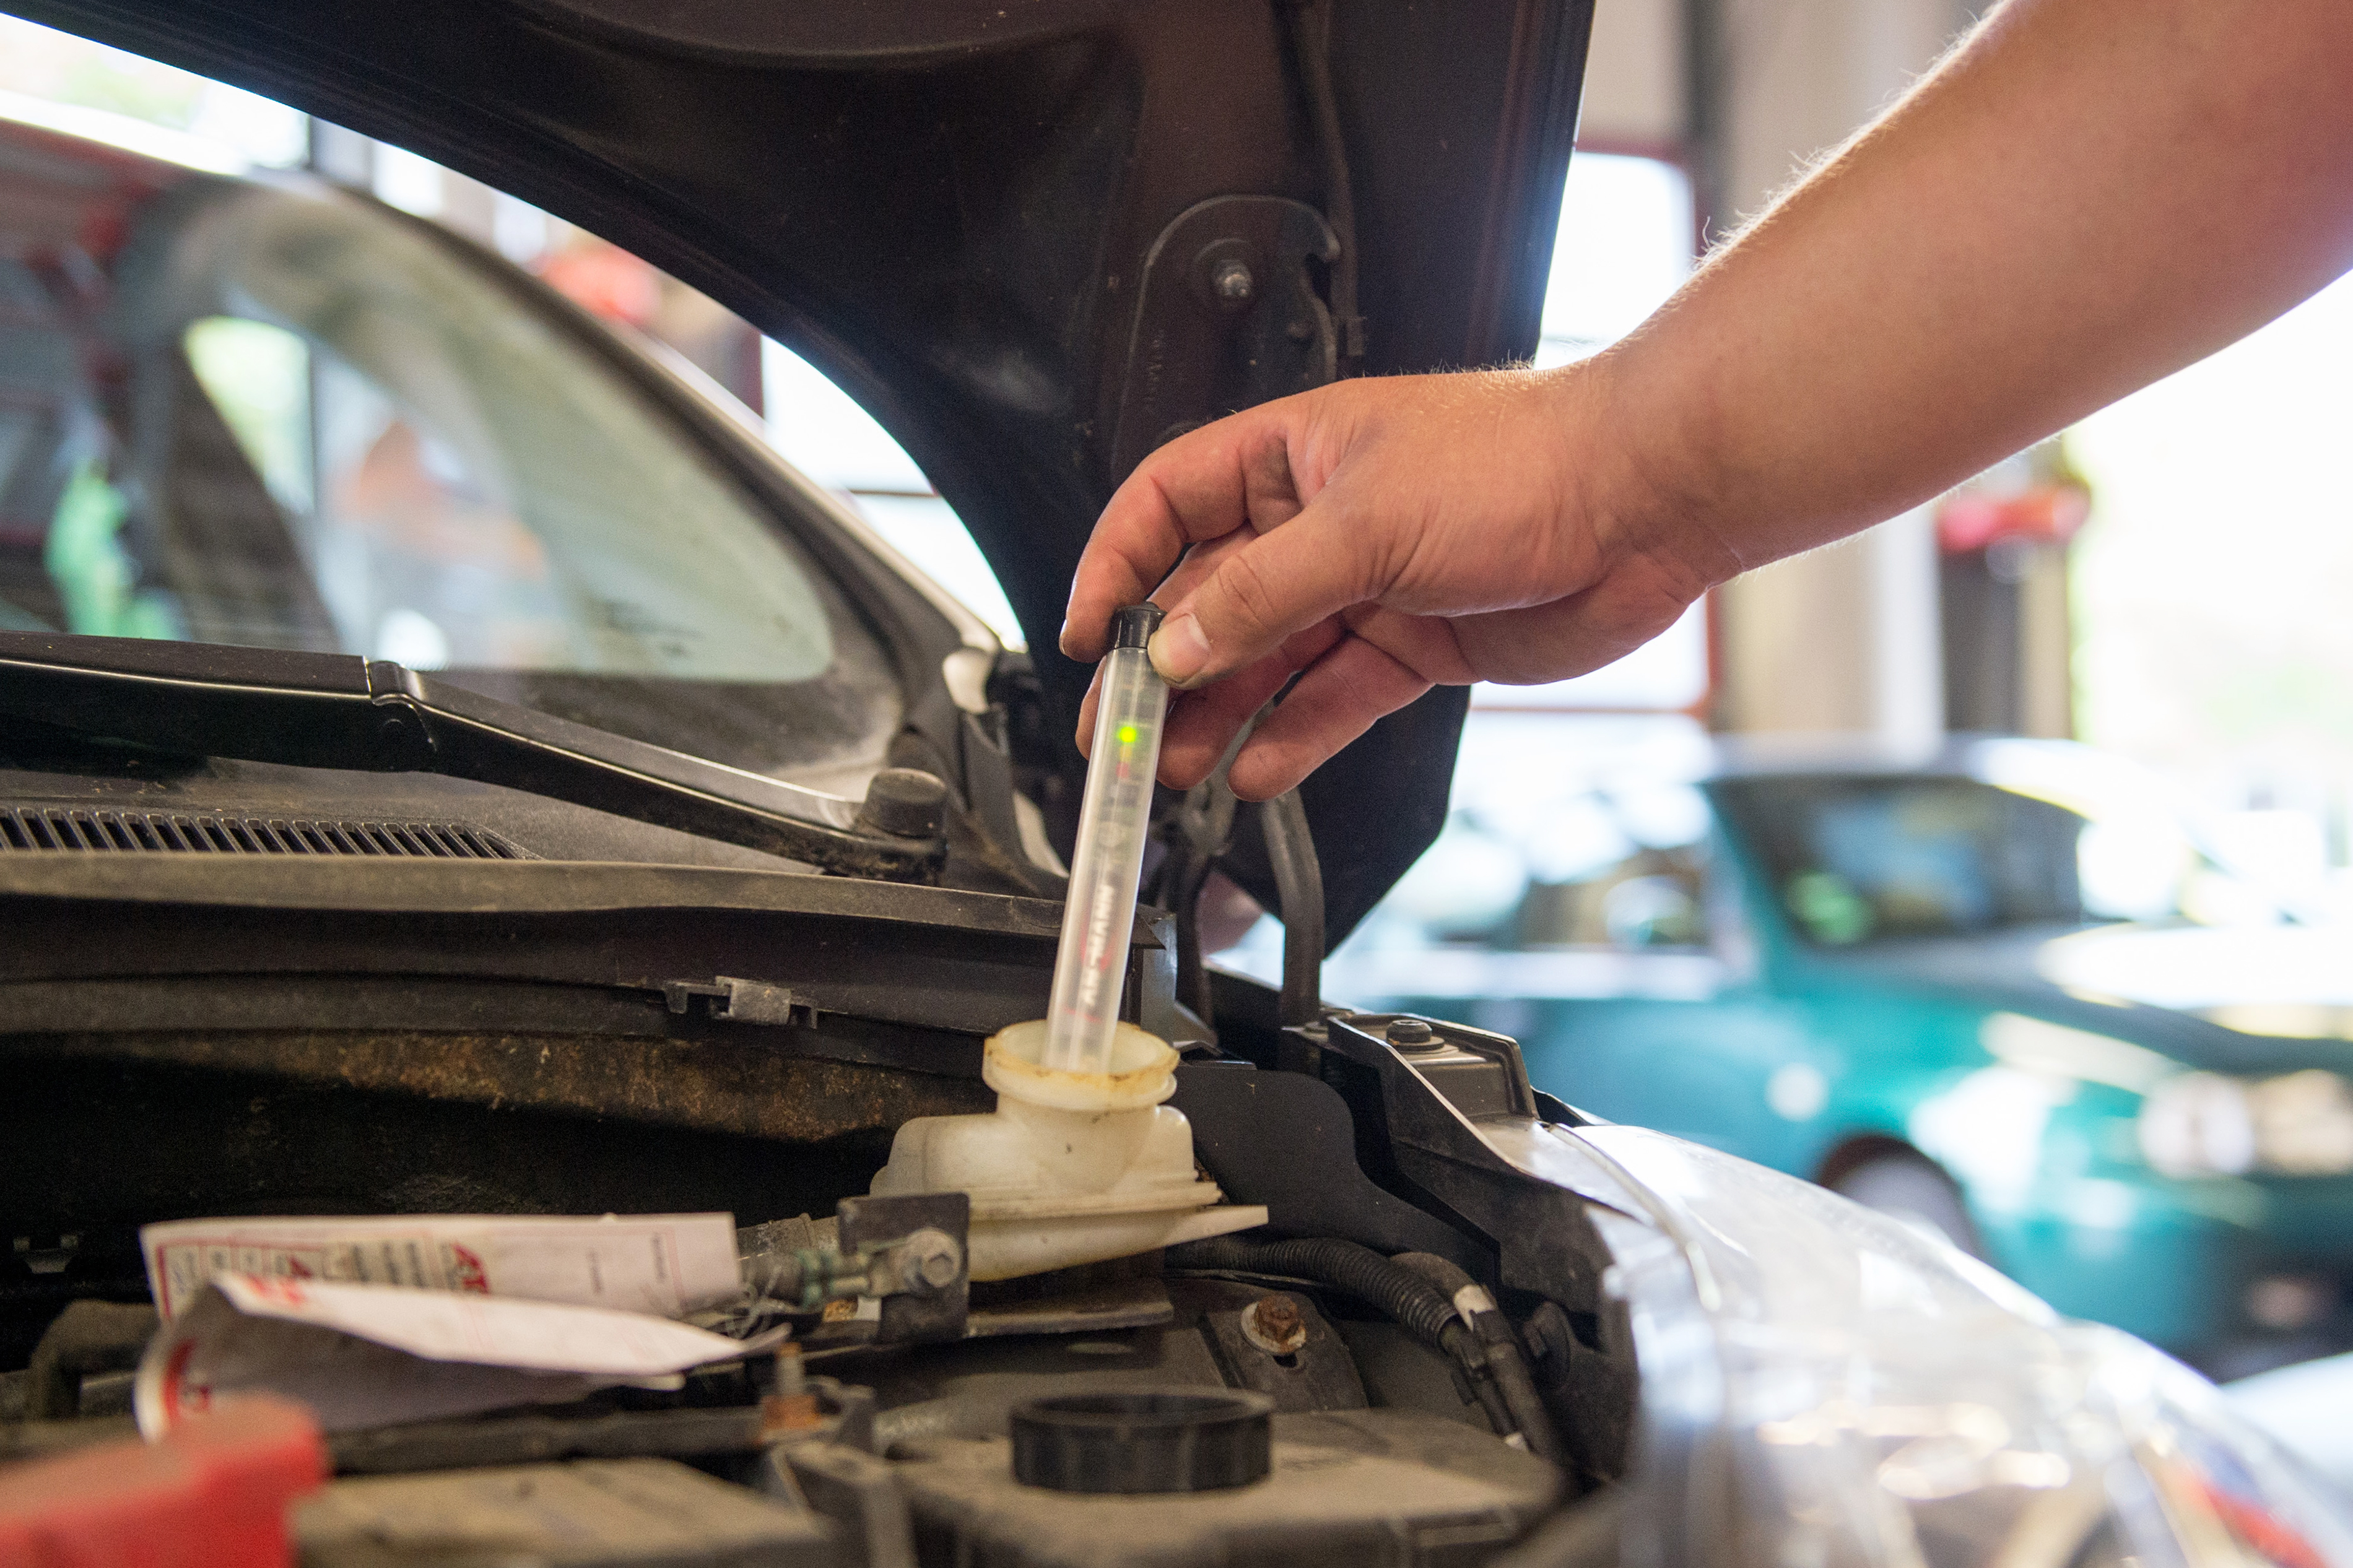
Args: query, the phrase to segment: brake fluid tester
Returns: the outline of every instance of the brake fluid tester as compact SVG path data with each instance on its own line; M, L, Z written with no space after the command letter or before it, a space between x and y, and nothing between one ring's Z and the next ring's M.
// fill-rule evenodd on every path
M1160 607L1147 604L1121 608L1113 618L1113 647L1102 662L1098 709L1056 965L1042 1066L1063 1072L1110 1072L1167 700L1167 689L1152 666L1145 647L1164 616Z

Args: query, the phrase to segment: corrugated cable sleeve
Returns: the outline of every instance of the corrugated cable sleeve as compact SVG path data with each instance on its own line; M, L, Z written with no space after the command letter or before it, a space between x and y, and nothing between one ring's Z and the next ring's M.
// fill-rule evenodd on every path
M1451 1352L1445 1332L1458 1316L1444 1292L1426 1279L1358 1244L1329 1237L1254 1242L1224 1236L1172 1247L1164 1255L1169 1268L1284 1276L1324 1283L1374 1305L1432 1349Z

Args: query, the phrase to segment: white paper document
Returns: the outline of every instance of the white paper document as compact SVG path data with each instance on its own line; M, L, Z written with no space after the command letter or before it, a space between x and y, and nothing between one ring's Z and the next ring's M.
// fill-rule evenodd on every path
M208 1281L229 1274L367 1284L604 1307L674 1318L727 1300L740 1289L732 1215L719 1214L583 1216L429 1215L195 1219L147 1226L141 1232L151 1289L166 1322L185 1310Z
M244 1393L269 1393L306 1404L330 1433L461 1415L520 1405L568 1401L607 1386L669 1374L772 1348L783 1332L739 1342L659 1317L598 1308L430 1289L226 1274L211 1282L149 1346L134 1381L134 1407L141 1431L153 1438L191 1415Z

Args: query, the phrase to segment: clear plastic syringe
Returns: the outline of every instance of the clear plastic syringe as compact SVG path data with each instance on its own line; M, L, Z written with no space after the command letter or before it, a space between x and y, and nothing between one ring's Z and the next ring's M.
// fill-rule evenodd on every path
M1110 1071L1167 700L1167 689L1150 663L1145 646L1162 620L1161 608L1148 604L1124 607L1113 617L1113 647L1103 660L1096 721L1053 982L1042 1067L1069 1073Z

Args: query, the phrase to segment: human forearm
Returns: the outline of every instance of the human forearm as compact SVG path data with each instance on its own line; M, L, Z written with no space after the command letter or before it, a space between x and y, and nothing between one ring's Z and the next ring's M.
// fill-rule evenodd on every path
M1062 647L1076 658L1100 654L1113 607L1149 591L1170 609L1152 658L1187 693L1171 714L1162 780L1194 783L1278 689L1290 693L1256 728L1229 774L1237 793L1261 796L1289 786L1374 721L1438 683L1552 681L1596 668L1657 634L1713 582L1892 516L2089 410L2232 341L2313 291L2353 261L2353 6L2344 0L2014 0L1889 116L1803 182L1621 345L1564 369L1352 381L1245 411L1174 440L1140 464L1108 507L1078 571Z
M1799 184L1601 365L1611 412L1669 529L1704 525L1744 567L1816 544L1902 510L2105 403L2229 342L2316 290L2353 261L2353 6L2325 0L2014 0L1883 120Z

